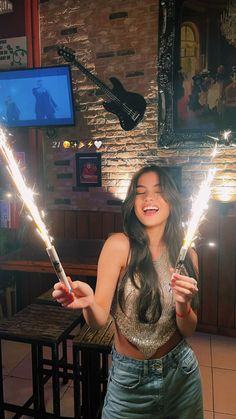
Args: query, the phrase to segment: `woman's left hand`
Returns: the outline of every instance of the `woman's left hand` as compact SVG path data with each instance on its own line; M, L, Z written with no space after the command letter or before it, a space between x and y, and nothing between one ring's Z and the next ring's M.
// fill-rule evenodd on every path
M192 299L194 295L198 293L197 281L193 278L187 276L181 275L175 272L173 272L170 285L171 288L176 302L185 303L191 302Z

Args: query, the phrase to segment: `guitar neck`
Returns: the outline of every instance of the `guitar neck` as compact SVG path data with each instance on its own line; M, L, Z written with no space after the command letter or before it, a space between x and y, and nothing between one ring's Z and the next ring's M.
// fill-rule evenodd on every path
M120 102L120 100L115 96L111 90L106 84L101 81L94 75L83 66L83 65L76 61L73 61L74 65L80 69L82 73L86 75L91 81L101 89L106 96L115 102L121 103Z

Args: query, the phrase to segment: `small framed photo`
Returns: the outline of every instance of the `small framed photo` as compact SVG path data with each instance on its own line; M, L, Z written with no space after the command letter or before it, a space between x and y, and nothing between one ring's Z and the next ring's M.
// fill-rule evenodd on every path
M101 153L76 153L76 166L77 186L80 187L84 186L95 187L101 187Z

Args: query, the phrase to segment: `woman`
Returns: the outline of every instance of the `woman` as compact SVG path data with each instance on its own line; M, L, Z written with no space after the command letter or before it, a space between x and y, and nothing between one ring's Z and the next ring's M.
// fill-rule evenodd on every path
M90 327L97 328L104 326L111 311L115 325L115 338L107 393L105 398L102 419L148 419L157 418L203 419L201 386L198 365L195 355L184 338L194 334L197 322L196 307L197 281L192 277L197 276L197 257L193 249L186 259L185 270L181 275L174 272L174 267L183 239L179 198L175 185L165 169L154 166L148 166L143 168L134 175L122 208L123 212L124 232L112 235L106 240L99 259L97 281L95 294L87 284L79 281L71 282L73 300L64 285L57 283L54 288L53 297L64 306L70 308L82 308L85 319Z

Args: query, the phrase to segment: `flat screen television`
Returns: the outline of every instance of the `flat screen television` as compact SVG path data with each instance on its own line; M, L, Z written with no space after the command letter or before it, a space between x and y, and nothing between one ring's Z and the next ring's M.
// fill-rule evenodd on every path
M24 69L8 70L0 71L0 124L10 128L17 127L36 127L59 126L65 126L74 125L75 121L70 66L68 65Z

